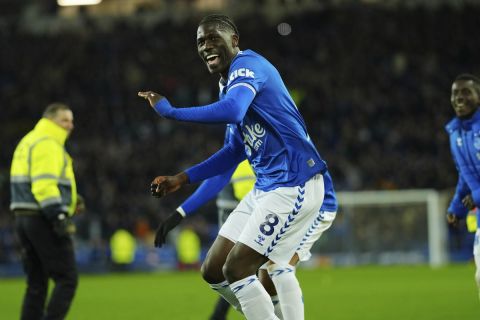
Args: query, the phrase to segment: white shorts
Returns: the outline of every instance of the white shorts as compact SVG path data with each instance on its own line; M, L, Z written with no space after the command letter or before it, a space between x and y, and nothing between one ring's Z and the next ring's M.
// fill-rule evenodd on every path
M320 238L324 231L328 230L331 226L336 216L336 212L324 211L319 211L315 220L305 235L296 251L299 257L299 261L306 261L310 259L311 255L310 251L314 243Z
M302 250L303 259L308 259L309 255L305 250L309 251L313 242L319 238L322 232L330 226L334 216L328 215L329 222L327 227L321 229L320 234L315 234L315 240L311 229L319 218L319 210L322 204L324 195L324 183L322 174L317 174L303 185L295 187L284 187L266 192L254 189L244 198L230 215L225 223L219 231L220 235L234 242L241 242L278 264L287 264L297 250Z

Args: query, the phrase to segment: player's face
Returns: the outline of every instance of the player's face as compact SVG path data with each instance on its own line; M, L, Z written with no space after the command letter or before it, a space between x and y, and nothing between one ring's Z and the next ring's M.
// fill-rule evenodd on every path
M68 110L59 110L51 120L61 127L67 130L67 131L69 135L72 131L74 127L73 120L73 115L72 111Z
M451 103L456 114L460 118L467 118L474 113L477 109L480 103L480 98L478 92L477 92L475 83L471 80L458 80L453 83L451 91Z
M213 23L208 24L199 25L197 32L197 46L198 52L203 61L205 62L210 73L219 73L226 78L230 64L232 60L238 51L238 36L228 30L219 29L217 24Z

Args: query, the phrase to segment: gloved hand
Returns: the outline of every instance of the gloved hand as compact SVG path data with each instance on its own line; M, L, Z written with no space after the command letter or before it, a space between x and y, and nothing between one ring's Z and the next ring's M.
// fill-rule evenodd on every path
M168 216L165 220L161 222L158 228L157 228L154 242L154 246L160 248L165 243L168 232L177 226L182 221L183 217L178 211L175 211L174 213Z
M63 213L61 213L51 220L52 222L52 227L54 232L57 236L61 238L68 237L74 234L76 230L76 228L74 224L67 214Z

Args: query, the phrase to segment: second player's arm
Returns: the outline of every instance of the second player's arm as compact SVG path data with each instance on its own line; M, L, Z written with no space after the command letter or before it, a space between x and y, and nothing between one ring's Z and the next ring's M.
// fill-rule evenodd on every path
M168 194L176 191L185 184L191 183L191 184L200 182L212 177L225 173L235 167L246 158L243 145L240 141L235 140L230 143L225 144L223 148L218 151L206 160L174 176L159 176L154 179L151 185L151 191L153 196L158 197L162 197Z

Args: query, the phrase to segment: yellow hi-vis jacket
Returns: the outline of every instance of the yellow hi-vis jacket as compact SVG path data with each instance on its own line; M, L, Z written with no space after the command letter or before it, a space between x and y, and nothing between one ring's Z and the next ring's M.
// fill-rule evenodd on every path
M42 118L36 125L19 143L15 150L12 161L10 178L11 186L11 210L22 209L45 211L49 208L55 208L59 211L72 215L75 211L77 199L77 193L72 161L64 146L68 133L65 129L46 118Z
M133 235L132 235L126 230L122 229L118 229L112 236L110 240L111 258L114 263L119 264L130 264L134 262L135 257L136 245L136 241Z
M256 179L255 173L249 163L248 160L244 160L239 164L237 168L232 175L230 183L231 183L233 187L233 191L235 199L240 200L249 192L253 189Z

